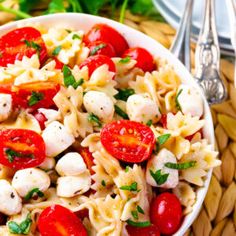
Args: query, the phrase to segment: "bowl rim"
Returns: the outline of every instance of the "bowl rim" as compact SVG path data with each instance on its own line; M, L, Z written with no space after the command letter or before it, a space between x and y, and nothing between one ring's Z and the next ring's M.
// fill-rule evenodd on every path
M47 15L30 18L8 23L4 25L0 26L0 36L13 29L24 26L35 24L45 25L46 22L46 28L53 26L61 22L63 28L63 24L76 29L76 25L81 25L82 28L89 29L93 24L100 23L105 23L109 25L119 31L127 40L130 46L131 45L143 46L153 54L162 54L158 56L165 59L166 59L169 64L173 66L175 71L180 78L182 82L189 85L195 89L200 93L204 103L204 118L206 122L203 131L204 135L212 146L212 150L215 150L215 145L214 130L212 118L210 108L202 91L190 73L180 61L167 49L158 42L145 34L128 26L107 18L81 13L58 13L54 14ZM197 194L196 201L193 207L193 211L185 216L181 226L177 232L172 236L182 236L192 224L197 217L200 211L208 189L212 174L212 168L208 172L204 181L204 185L197 190ZM131 39L131 35L135 37Z

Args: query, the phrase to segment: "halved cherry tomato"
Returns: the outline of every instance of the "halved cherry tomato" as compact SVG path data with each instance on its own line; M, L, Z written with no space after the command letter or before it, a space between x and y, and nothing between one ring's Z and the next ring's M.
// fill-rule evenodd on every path
M105 24L95 24L85 36L84 38L84 42L88 45L93 42L96 41L102 41L108 43L110 43L114 48L117 56L121 56L128 47L128 44L125 38L117 31L111 27Z
M162 114L160 121L160 122L162 125L162 127L166 129L167 127L167 115L166 114Z
M55 57L54 58L55 63L56 61L55 69L57 69L62 70L63 66L65 66L63 65L65 64L60 61Z
M160 233L157 226L153 225L146 227L132 227L134 226L127 225L126 228L129 234L129 236L160 236Z
M38 53L41 64L46 61L47 55L47 50L44 42L41 36L41 33L36 29L32 27L22 27L24 28L19 28L9 32L1 37L0 40L0 66L7 66L7 64L14 64L15 60L22 60L23 56L31 57L33 55L37 53Z
M93 41L95 42L91 42L88 46L90 50L90 56L97 55L104 55L110 57L115 57L116 55L114 48L110 43L106 43L102 41Z
M40 126L41 130L44 130L45 128L45 123L47 120L47 119L43 113L37 111L37 112L32 115L37 119L37 120Z
M133 47L135 48L130 48L126 50L122 56L123 58L128 56L133 59L137 61L136 65L135 66L141 69L145 72L152 72L155 68L154 60L153 57L146 49L138 47Z
M79 153L82 157L86 165L90 172L91 175L92 173L93 175L94 171L92 168L94 165L94 159L91 152L90 153L89 148L84 147L80 147L79 152Z
M150 207L151 211L150 213L151 221L153 224L157 226L161 234L170 235L174 234L179 228L181 224L182 215L182 211L181 204L179 200L174 194L166 192L159 195L155 198L153 200Z
M44 141L40 135L35 132L31 130L21 129L6 129L0 131L0 163L6 166L16 169L21 169L38 166L43 162L46 156L45 151L45 145Z
M43 210L39 217L38 224L39 231L41 235L42 236L87 236L87 233L85 228L80 219L72 212L68 209L62 206L58 205L53 205Z
M115 74L116 70L115 65L113 61L108 57L104 55L96 55L94 56L88 57L80 66L80 68L87 66L88 68L89 76L93 75L92 74L96 69L104 64L106 64L108 67L109 71L114 72Z
M116 158L123 161L133 163L137 163L142 162L150 157L154 147L155 142L155 138L154 134L151 129L147 126L140 123L134 121L124 120L118 120L120 121L115 121L109 124L105 125L101 131L101 140L102 144L109 153Z
M13 87L10 85L5 86L3 85L0 86L0 93L5 93L10 94L12 95L13 105L14 107L29 108L33 109L34 110L40 108L48 108L54 105L53 98L57 93L60 89L60 85L56 83L48 81L43 81L45 82L35 82L31 83L23 84L17 87Z

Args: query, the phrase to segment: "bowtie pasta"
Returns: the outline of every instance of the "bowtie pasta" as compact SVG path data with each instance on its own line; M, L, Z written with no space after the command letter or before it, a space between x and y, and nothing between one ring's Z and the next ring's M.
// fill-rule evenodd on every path
M190 86L183 84L171 65L161 58L156 58L143 48L137 47L130 48L124 37L114 29L105 24L97 24L86 33L72 29L60 28L47 28L39 25L23 27L13 30L0 38L0 228L0 235L32 235L121 236L173 234L180 228L183 215L190 214L196 201L196 192L204 183L204 179L211 168L220 165L216 152L204 137L203 128L205 124L203 102L200 94ZM159 211L162 204L166 204L163 210Z

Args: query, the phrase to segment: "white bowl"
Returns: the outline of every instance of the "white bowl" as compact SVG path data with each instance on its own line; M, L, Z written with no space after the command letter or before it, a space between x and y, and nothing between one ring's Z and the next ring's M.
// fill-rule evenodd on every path
M153 39L140 32L129 27L114 21L104 18L85 14L73 13L61 13L63 14L58 14L42 16L19 21L10 23L6 25L0 27L0 36L7 32L17 27L22 26L33 23L40 23L48 27L53 27L57 25L64 27L69 27L86 31L96 23L105 23L109 25L119 31L127 40L130 46L138 46L146 48L150 52L154 55L161 57L165 59L172 65L173 65L176 72L180 77L184 83L188 84L193 87L200 92L204 101L204 117L206 121L204 129L204 135L214 147L214 133L213 124L209 107L205 98L201 90L191 75L181 62L165 48L160 44ZM192 212L185 217L181 227L173 236L182 236L190 226L198 215L207 192L212 173L212 170L210 170L207 175L204 187L199 188L197 192L197 199Z

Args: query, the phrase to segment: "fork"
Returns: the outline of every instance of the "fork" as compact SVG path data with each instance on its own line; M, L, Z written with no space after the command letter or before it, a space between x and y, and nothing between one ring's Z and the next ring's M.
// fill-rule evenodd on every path
M227 92L225 86L220 77L219 72L219 66L220 52L217 33L216 29L215 14L215 0L206 0L204 19L202 28L200 32L195 54L195 66L196 64L195 78L204 91L207 101L211 104L221 103L223 101L227 98Z

